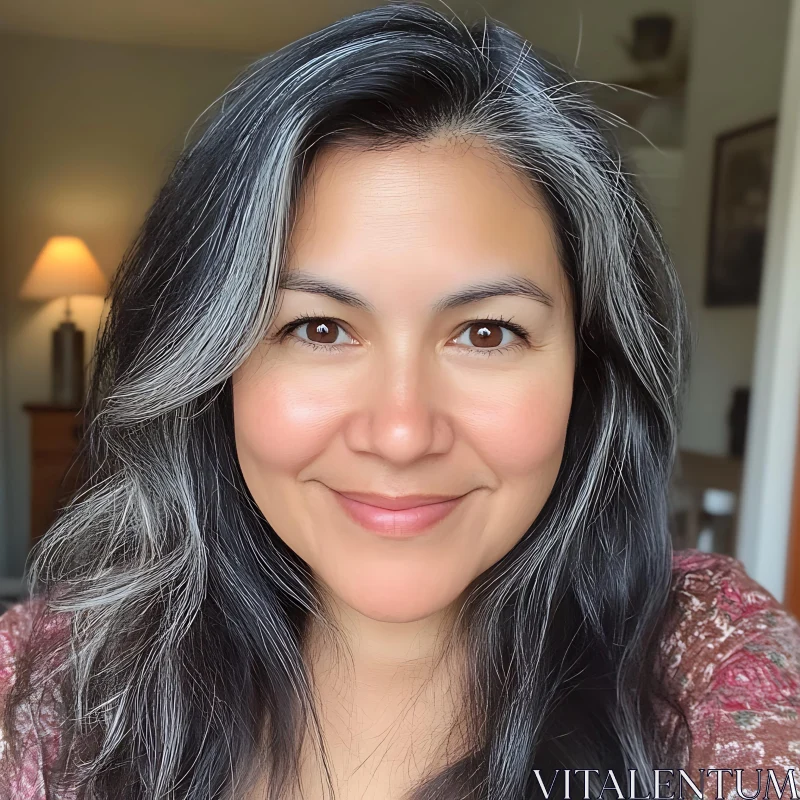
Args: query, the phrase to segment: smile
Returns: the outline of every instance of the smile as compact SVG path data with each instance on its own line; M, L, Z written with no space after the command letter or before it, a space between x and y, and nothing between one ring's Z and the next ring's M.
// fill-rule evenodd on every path
M407 538L421 533L441 521L453 511L467 495L440 500L431 497L415 496L408 496L404 498L382 498L376 495L359 495L355 493L344 494L332 490L340 505L350 518L365 528L388 538Z

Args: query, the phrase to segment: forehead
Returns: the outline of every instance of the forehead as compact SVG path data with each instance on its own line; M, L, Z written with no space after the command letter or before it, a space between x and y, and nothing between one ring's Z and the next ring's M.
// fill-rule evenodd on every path
M562 296L567 285L559 259L556 232L543 199L535 187L478 139L468 143L443 139L380 150L339 146L323 149L318 155L301 190L289 248L287 270L310 272L378 295L402 290L405 297L414 286L417 294L440 291L471 282L516 274L532 279L553 296Z

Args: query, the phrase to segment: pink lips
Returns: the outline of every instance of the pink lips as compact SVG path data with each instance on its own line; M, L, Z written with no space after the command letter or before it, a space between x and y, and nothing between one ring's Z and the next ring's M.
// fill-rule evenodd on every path
M334 490L334 495L341 506L352 519L368 529L390 538L405 538L420 533L445 518L460 502L467 495L445 498L435 496L409 495L398 498L391 498L373 494L355 493L339 493Z

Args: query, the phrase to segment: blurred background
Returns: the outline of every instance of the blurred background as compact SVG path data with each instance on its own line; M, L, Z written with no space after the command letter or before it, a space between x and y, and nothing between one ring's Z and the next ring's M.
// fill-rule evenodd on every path
M485 0L482 4L451 0L448 7L466 21L486 14L510 26L591 85L599 103L630 125L617 130L672 248L697 336L690 391L673 484L670 522L676 546L728 553L742 560L750 574L800 616L800 224L800 0ZM0 597L17 597L29 550L71 491L83 385L104 307L107 284L179 152L189 127L249 62L339 18L377 3L352 0L131 0L0 0Z

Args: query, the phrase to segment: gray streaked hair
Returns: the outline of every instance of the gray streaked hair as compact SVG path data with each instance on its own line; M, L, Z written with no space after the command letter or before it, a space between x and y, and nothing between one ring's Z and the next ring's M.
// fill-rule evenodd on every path
M538 794L533 769L639 770L647 792L653 768L676 768L686 750L669 750L658 730L661 702L677 707L658 659L670 605L671 561L667 497L688 370L689 332L683 296L660 231L612 138L616 120L596 108L581 83L535 52L522 37L489 18L471 26L419 3L390 3L340 20L257 61L232 84L192 133L113 280L110 312L96 346L82 455L86 481L38 547L30 572L34 590L71 620L56 678L66 709L60 780L84 798L204 800L237 796L257 768L269 771L268 800L277 800L297 779L299 743L309 729L325 756L301 645L311 617L325 618L310 568L278 538L245 486L234 449L231 377L264 335L275 313L287 241L300 188L319 149L342 142L382 148L444 136L481 137L546 199L574 300L577 349L575 385L562 468L545 506L516 546L471 584L457 627L468 647L469 751L415 789L412 800L525 800Z

